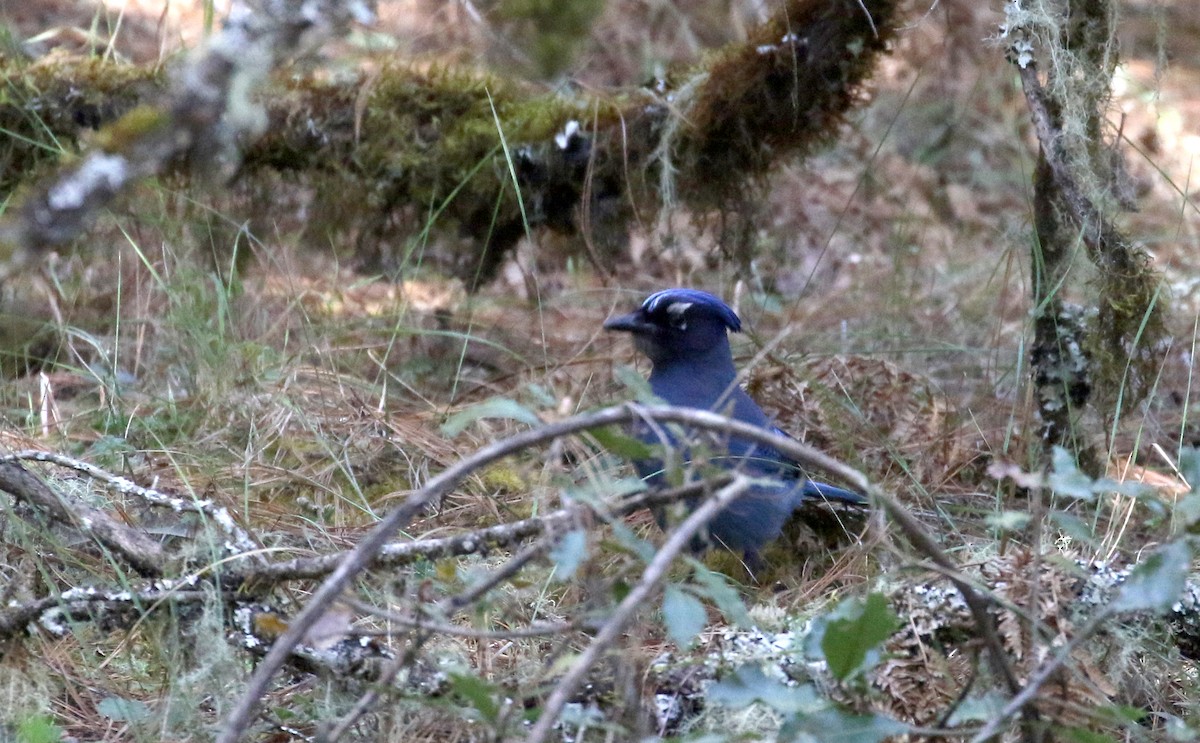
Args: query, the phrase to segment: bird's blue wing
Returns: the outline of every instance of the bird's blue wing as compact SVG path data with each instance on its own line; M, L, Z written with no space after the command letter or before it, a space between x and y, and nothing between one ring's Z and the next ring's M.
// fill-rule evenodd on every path
M806 480L799 486L798 490L802 500L836 501L856 505L865 505L869 502L865 497L852 491L811 480Z
M796 505L801 500L827 500L862 505L868 503L864 497L851 491L810 480L805 475L801 464L771 447L734 438L728 446L732 457L745 457L747 470L752 473L778 478L787 482L803 481L795 490L800 497L796 501ZM779 435L795 440L789 433L772 424L758 405L740 389L733 396L733 417L764 427Z

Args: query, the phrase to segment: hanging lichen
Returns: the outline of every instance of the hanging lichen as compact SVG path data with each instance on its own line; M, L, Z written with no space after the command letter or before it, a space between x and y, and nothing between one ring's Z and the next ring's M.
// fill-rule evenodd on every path
M1126 189L1118 135L1106 132L1112 77L1118 58L1115 36L1116 4L1110 0L1089 0L1079 3L1055 0L1008 4L1003 35L1012 39L1008 52L1019 70L1041 147L1035 182L1035 223L1038 238L1034 246L1035 351L1033 359L1045 448L1065 444L1081 452L1090 446L1075 428L1090 401L1111 420L1117 418L1148 394L1161 359L1165 309L1158 278L1145 251L1122 234L1112 223L1113 215L1132 205ZM1064 311L1064 294L1086 290L1094 299L1094 323L1059 323ZM1077 287L1071 267L1080 242L1098 277L1085 286ZM1074 358L1087 360L1087 368L1069 374L1071 380L1084 380L1082 387L1062 377L1062 351L1075 348Z

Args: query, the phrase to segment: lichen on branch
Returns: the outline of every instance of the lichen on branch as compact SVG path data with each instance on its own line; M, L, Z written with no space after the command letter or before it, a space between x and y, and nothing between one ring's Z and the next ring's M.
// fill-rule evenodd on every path
M1002 35L1008 42L1008 57L1017 66L1039 144L1039 161L1035 178L1034 297L1036 338L1033 358L1044 449L1048 453L1053 446L1067 446L1094 463L1087 469L1097 472L1099 464L1086 431L1075 430L1090 401L1113 421L1151 392L1164 351L1166 306L1160 278L1144 248L1121 232L1111 215L1134 204L1121 190L1124 173L1119 134L1106 136L1106 116L1116 59L1116 5L1109 0L1066 4L1057 0L1040 0L1028 4L1008 3ZM1064 323L1065 296L1077 287L1070 271L1078 243L1099 274L1086 289L1089 304L1095 308L1095 319L1084 324L1084 314Z

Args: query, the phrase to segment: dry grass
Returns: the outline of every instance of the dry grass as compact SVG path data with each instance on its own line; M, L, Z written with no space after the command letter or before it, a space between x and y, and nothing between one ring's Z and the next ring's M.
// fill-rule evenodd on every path
M624 398L612 370L635 359L631 348L599 331L603 318L663 284L691 284L734 298L750 332L735 348L743 363L780 332L788 337L747 376L750 387L787 430L865 471L921 514L950 549L972 554L997 533L988 516L1019 505L986 472L992 462L1032 466L1037 445L1022 353L1027 334L1029 187L1033 158L1023 104L997 49L981 44L1000 19L968 2L944 2L906 31L876 80L872 101L833 149L801 165L785 165L771 177L748 236L760 258L743 274L722 251L720 225L687 214L632 235L632 258L615 277L600 277L554 250L553 237L523 247L495 283L474 296L433 275L393 284L357 275L334 256L313 254L281 228L240 246L254 254L230 285L213 279L209 239L183 195L153 184L99 226L78 254L54 257L38 275L11 289L30 311L54 318L66 334L55 367L0 387L4 447L69 451L138 480L220 501L272 546L303 553L346 548L398 498L462 455L517 429L513 422L486 419L449 440L439 428L449 414L495 396L511 397L548 420ZM65 732L89 740L198 740L190 725L213 723L245 674L245 661L226 647L215 615L162 618L113 635L87 626L60 640L38 633L6 650L3 707L31 717L44 714ZM1135 7L1125 28L1131 55L1117 96L1143 207L1124 224L1148 243L1171 287L1176 337L1151 402L1113 427L1110 459L1150 476L1172 476L1151 445L1170 453L1198 440L1189 413L1200 221L1190 178L1198 148L1196 34L1167 32L1175 62L1167 72L1155 67L1154 17ZM742 34L753 3L658 4L610 2L573 72L585 84L629 84L666 61L694 59L704 48ZM563 486L608 482L626 472L585 442L576 441L486 470L411 527L412 534L435 535L521 517L556 506ZM608 536L576 583L554 584L542 573L506 589L470 621L479 627L518 626L596 607L635 561ZM767 586L743 588L747 601L810 614L831 594L893 580L897 559L890 552L818 545ZM502 31L475 23L458 4L423 1L386 5L382 30L400 50L482 63L513 58ZM107 576L110 566L49 530L31 533L4 515L6 596L21 598ZM462 664L514 694L531 695L569 643L442 640L427 646L425 656ZM200 9L173 7L160 29L157 0L130 4L113 48L134 59L155 58L164 38L196 39ZM497 559L489 556L367 581L360 591L380 604L421 602L425 590L450 592ZM1094 524L1105 556L1134 554L1165 535L1161 524L1113 499L1078 515ZM407 711L382 715L361 733L365 739L419 740L479 739L456 715L408 701ZM333 682L297 679L275 691L271 705L307 722L344 709L351 694ZM90 26L96 11L65 2L54 12L13 16L17 35ZM628 639L626 665L640 672L668 642L649 621ZM101 703L115 697L147 702L157 727L120 722ZM1200 23L1185 3L1166 3L1173 24ZM163 639L183 627L196 634L195 653ZM644 515L628 525L656 540ZM216 263L227 277L231 261L224 246ZM236 195L208 196L217 212Z

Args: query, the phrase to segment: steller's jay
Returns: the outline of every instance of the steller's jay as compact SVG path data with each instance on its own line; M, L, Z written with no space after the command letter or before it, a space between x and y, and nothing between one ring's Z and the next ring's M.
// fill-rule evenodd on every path
M653 366L649 381L652 392L668 404L715 412L780 433L763 411L738 385L727 331L740 332L742 323L734 311L715 295L694 289L672 288L651 294L635 312L607 319L604 329L631 333L636 347L650 359ZM730 456L719 458L721 466L734 467L756 478L773 479L776 483L756 484L712 519L708 527L710 538L730 550L743 553L750 568L760 564L759 551L779 536L786 521L804 500L832 500L861 505L867 500L855 493L805 478L798 464L769 447L732 436L724 443ZM634 462L640 476L654 485L662 481L662 462L645 460ZM638 437L647 442L679 446L671 433L664 442L654 432L642 429ZM664 514L655 513L661 527Z

